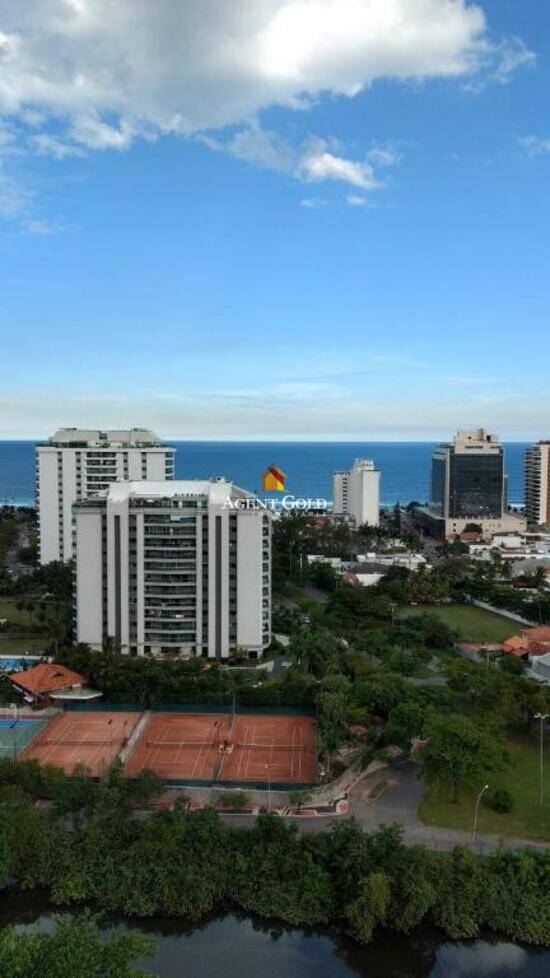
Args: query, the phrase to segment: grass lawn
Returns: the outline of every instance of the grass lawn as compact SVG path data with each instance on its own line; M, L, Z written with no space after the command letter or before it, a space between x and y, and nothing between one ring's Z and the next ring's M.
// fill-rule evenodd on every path
M30 597L13 598L9 597L0 597L0 618L8 618L8 629L12 626L20 628L28 628L32 630L40 627L40 624L36 616L37 600ZM33 606L31 611L19 609L15 606L22 602Z
M453 604L438 606L422 605L402 610L400 614L403 617L429 613L441 618L446 624L457 632L462 641L499 643L515 634L519 634L522 626L501 616L472 605Z
M12 636L6 633L0 633L0 655L22 654L29 653L38 653L42 652L47 648L49 640L45 637L35 636L27 638L23 636Z
M511 813L499 814L481 803L478 818L478 832L484 834L550 841L550 777L548 779L544 805L541 809L539 801L539 750L537 738L523 739L508 740L505 745L510 757L510 763L503 773L488 779L492 788L506 788L514 797L514 805ZM426 824L472 831L476 795L464 796L456 804L437 796L433 790L429 790L419 808L418 816ZM546 742L547 770L550 776L550 739L547 734Z

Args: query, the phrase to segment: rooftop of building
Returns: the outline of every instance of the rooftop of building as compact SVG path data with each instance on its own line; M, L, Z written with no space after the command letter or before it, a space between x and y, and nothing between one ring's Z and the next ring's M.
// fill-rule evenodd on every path
M47 694L59 690L77 686L83 686L86 681L81 675L66 667L52 662L53 663L40 663L29 669L13 673L8 677L13 684L34 696Z
M204 500L214 504L223 504L229 496L234 499L248 497L253 498L253 494L222 477L212 479L157 481L123 481L112 483L109 488L88 499L83 500L76 505L83 508L105 501L109 503L122 503L134 500L143 504L149 501L174 500Z
M335 470L333 475L349 475L353 469L366 469L372 471L378 471L373 459L357 458L352 461L354 462L350 470Z
M94 429L60 428L43 445L74 447L78 446L89 447L112 445L157 447L161 446L160 438L152 430L143 428L121 429Z
M502 448L498 435L487 432L484 428L477 429L459 429L454 436L452 441L442 443L434 449L434 453L451 448L461 453L473 452L477 451L482 452L500 452Z

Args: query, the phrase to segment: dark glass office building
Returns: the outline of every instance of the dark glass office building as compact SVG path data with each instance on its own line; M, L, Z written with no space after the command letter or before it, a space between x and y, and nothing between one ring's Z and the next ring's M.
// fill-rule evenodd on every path
M439 516L448 519L500 519L506 511L506 481L504 473L504 452L496 437L479 430L470 432L459 432L452 443L439 446L433 452L430 489L430 509Z

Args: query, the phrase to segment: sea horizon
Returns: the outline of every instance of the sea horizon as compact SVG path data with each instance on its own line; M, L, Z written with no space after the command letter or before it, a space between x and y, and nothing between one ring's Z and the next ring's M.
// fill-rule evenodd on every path
M251 491L260 491L262 471L271 463L275 463L285 471L287 491L297 496L332 499L332 472L349 468L356 457L372 458L381 472L381 506L391 506L398 502L405 504L413 500L423 502L427 501L431 453L440 440L422 441L381 441L373 439L366 441L320 441L258 440L162 439L163 443L175 447L175 479L225 477ZM34 505L35 445L45 439L1 439L0 444L0 504ZM523 503L523 476L524 452L530 442L511 442L503 442L508 483L508 499L513 506Z

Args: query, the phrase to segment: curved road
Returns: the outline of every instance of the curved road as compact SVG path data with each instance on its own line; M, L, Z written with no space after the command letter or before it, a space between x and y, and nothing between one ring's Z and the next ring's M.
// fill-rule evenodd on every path
M457 845L472 845L471 833L461 830L427 826L418 820L417 811L423 795L423 786L417 775L419 766L415 761L407 761L389 769L381 770L359 782L350 795L350 813L366 831L376 831L382 824L399 823L403 826L405 841L410 844L421 844L434 849L450 850ZM478 853L489 853L502 844L511 849L531 848L538 851L548 849L550 842L531 842L526 840L483 835L477 835L475 848ZM301 831L310 832L327 830L341 818L294 818ZM393 782L392 788L388 790L375 802L368 802L368 795L373 786L386 777ZM254 824L255 816L244 815L240 816L222 816L232 824L247 826Z

